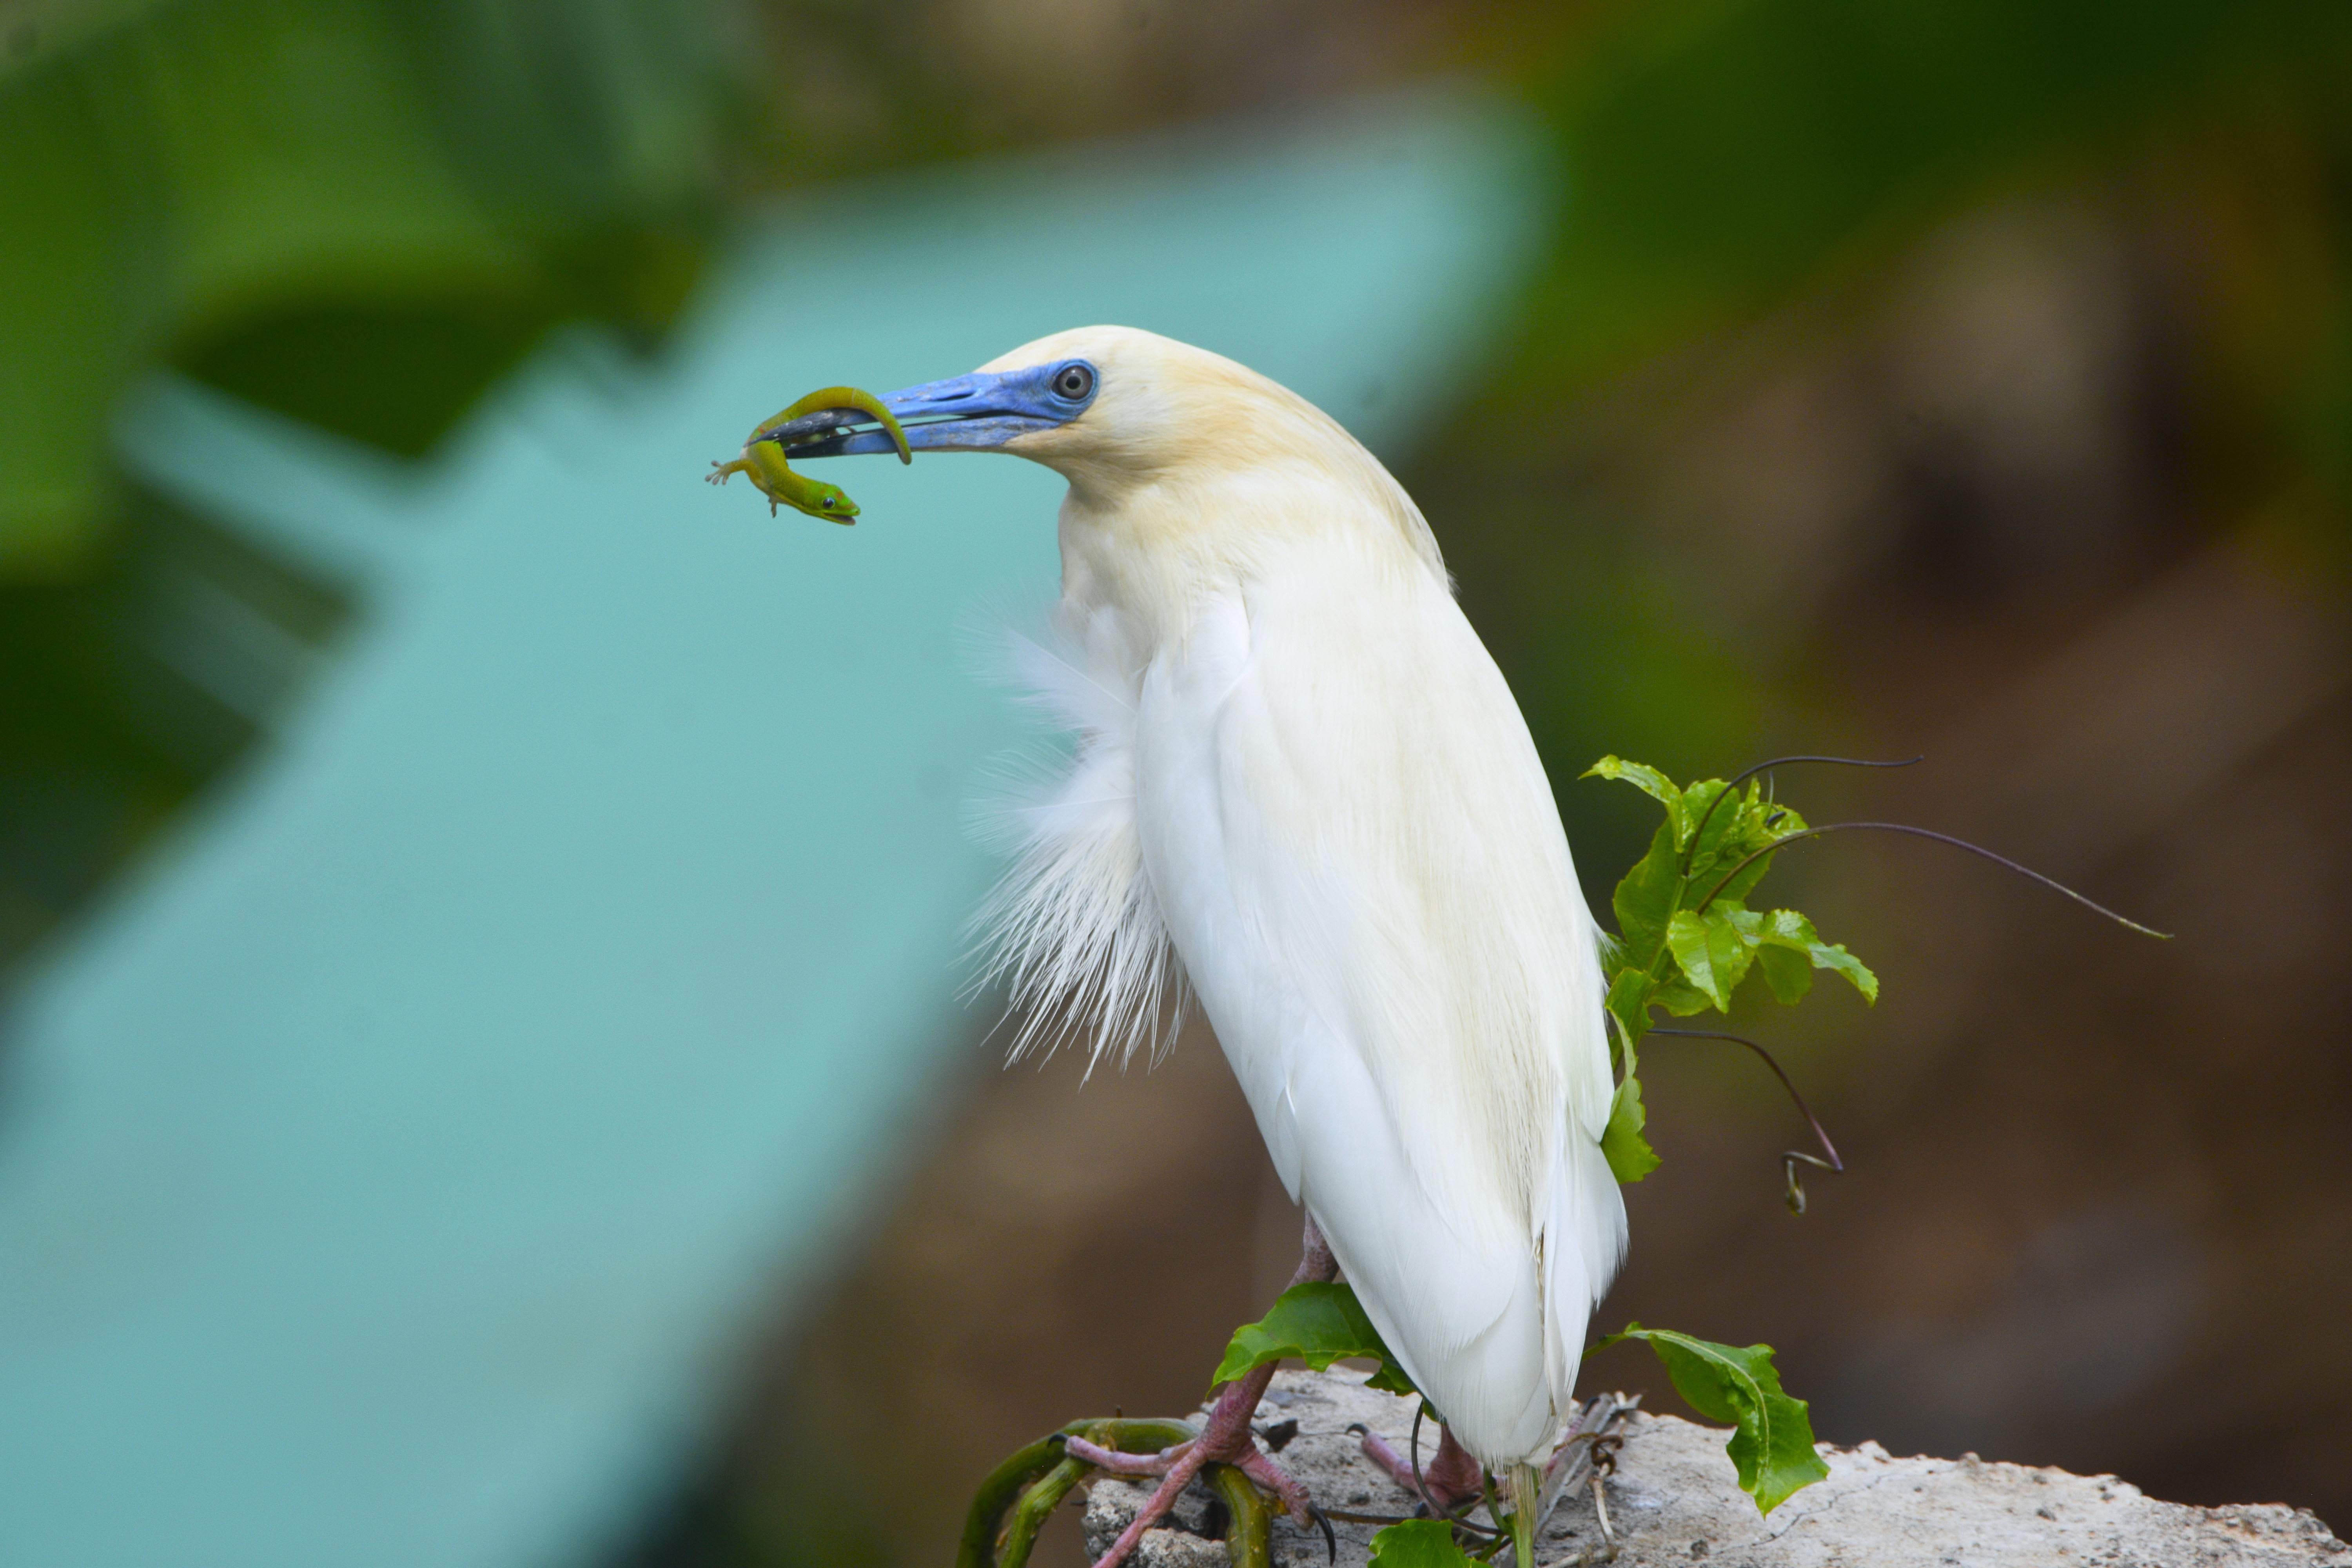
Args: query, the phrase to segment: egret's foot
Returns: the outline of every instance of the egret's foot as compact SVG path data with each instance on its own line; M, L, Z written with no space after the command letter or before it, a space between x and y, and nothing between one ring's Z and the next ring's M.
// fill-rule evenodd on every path
M1161 1484L1093 1568L1118 1568L1137 1547L1144 1532L1161 1521L1207 1465L1230 1465L1276 1500L1277 1510L1304 1522L1314 1515L1304 1488L1258 1447L1251 1421L1275 1371L1270 1363L1225 1386L1199 1436L1151 1456L1100 1455L1118 1467L1114 1473L1162 1476ZM1090 1463L1099 1463L1094 1444L1082 1452L1075 1442L1070 1452Z
M1303 1486L1271 1457L1253 1445L1234 1465L1241 1472L1280 1505L1277 1510L1303 1523L1319 1520L1319 1516Z
M1164 1518L1195 1479L1204 1479L1225 1498L1231 1521L1227 1540L1234 1568L1265 1568L1269 1560L1268 1515L1260 1494L1271 1496L1280 1512L1320 1525L1337 1560L1330 1527L1300 1484L1259 1447L1252 1421L1276 1370L1270 1362L1223 1387L1205 1424L1196 1430L1190 1423L1117 1420L1076 1423L1017 1453L984 1480L969 1512L957 1568L1022 1568L1044 1517L1089 1469L1129 1477L1159 1476L1161 1483L1093 1568L1119 1568L1150 1529ZM1306 1224L1302 1260L1291 1284L1333 1279L1339 1269L1319 1229L1310 1215Z

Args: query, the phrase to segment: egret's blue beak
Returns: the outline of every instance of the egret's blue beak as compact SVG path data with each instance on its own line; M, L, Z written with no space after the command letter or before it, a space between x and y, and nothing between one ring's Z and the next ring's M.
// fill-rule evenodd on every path
M900 421L911 450L982 451L999 447L1015 437L1067 424L1081 415L1096 397L1100 380L1095 367L1085 360L1066 360L1005 373L974 373L885 394L880 401ZM867 416L855 409L824 410L784 423L762 434L783 444L790 459L896 452L892 439Z

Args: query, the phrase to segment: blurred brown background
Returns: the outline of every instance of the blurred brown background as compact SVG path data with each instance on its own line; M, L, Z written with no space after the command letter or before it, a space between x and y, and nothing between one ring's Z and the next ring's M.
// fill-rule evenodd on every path
M1644 1058L1660 1171L1632 1190L1633 1261L1601 1314L1772 1345L1824 1438L2109 1471L2184 1501L2289 1500L2352 1525L2352 1349L2336 1329L2352 1298L2352 1057L2334 1007L2347 938L2347 480L2352 413L2352 20L2328 5L1750 3L1573 5L941 0L885 7L811 2L659 9L680 60L650 121L697 134L529 141L489 110L524 101L489 72L424 90L483 116L502 178L538 195L509 268L389 304L366 279L288 296L196 288L129 321L99 380L157 356L288 412L416 451L551 322L592 314L656 336L728 214L792 183L1220 115L1276 114L1375 87L1451 75L1529 100L1558 138L1562 215L1547 269L1471 403L1404 473L1538 733L1596 908L1648 836L1648 803L1576 774L1603 751L1718 777L1780 752L1928 758L1901 774L1786 769L1779 787L1813 819L1890 817L1968 835L2179 936L2150 943L1978 862L1914 842L1845 836L1782 858L1787 896L1878 968L1885 998L1743 1016L1811 1097L1850 1164L1796 1221L1780 1210L1778 1155L1802 1130L1765 1073L1732 1046L1660 1041ZM1078 1415L1184 1409L1233 1325L1259 1314L1295 1261L1296 1228L1212 1038L1195 1027L1161 1068L1080 1082L1076 1060L1000 1073L978 1005L966 1082L821 1303L783 1311L748 1363L733 1419L625 1558L642 1565L928 1563L950 1549L952 1497L1010 1447ZM124 607L185 538L109 486L94 459L11 495L0 942L29 948L238 753L250 721L123 674ZM446 325L448 354L417 349L397 405L359 406L274 346L330 307L415 344ZM532 45L565 32L545 6L380 8L426 42L473 12L507 17L550 126L593 121L602 77ZM10 115L90 89L19 27ZM1673 1402L1651 1365L1624 1352L1591 1374ZM136 24L160 27L238 9L186 5ZM48 351L16 323L17 362Z

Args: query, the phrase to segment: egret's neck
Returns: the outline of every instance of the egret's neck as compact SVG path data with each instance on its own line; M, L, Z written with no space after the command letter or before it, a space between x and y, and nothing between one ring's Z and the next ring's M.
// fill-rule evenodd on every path
M1416 508L1375 460L1356 447L1357 463L1281 462L1221 468L1199 465L1111 481L1076 471L1061 510L1059 532L1066 604L1090 616L1108 610L1126 626L1139 663L1182 637L1204 602L1277 575L1312 572L1339 556L1402 577L1444 576L1435 546Z

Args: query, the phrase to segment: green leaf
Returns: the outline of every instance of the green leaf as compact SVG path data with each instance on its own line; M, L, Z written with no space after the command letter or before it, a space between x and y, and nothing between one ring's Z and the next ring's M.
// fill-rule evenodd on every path
M1808 954L1786 946L1769 943L1759 946L1757 955L1759 965L1774 997L1782 1004L1792 1005L1801 1001L1812 985L1812 966Z
M1737 907L1769 870L1775 856L1765 852L1806 826L1800 814L1762 795L1760 784L1750 784L1745 794L1710 817L1689 858L1689 885L1683 900L1691 906Z
M1631 1068L1622 1058L1624 1041L1637 1042L1649 1030L1647 1008L1658 986L1641 968L1628 967L1618 972L1610 988L1605 1008L1617 1024L1618 1033L1612 1043L1612 1068L1622 1072Z
M1727 786L1723 780L1708 779L1696 782L1683 791L1681 810L1686 822L1683 834L1693 869L1718 856L1727 838L1735 837L1741 830L1743 813L1738 796L1717 805Z
M1667 924L1685 887L1671 819L1659 827L1646 854L1619 882L1612 897L1612 907L1617 918L1623 962L1646 972L1665 941Z
M1730 911L1711 910L1703 916L1683 910L1673 915L1668 929L1668 944L1691 985L1706 994L1717 1009L1728 1012L1732 994L1747 973L1755 951L1730 917Z
M1783 983L1772 979L1772 963L1787 964L1788 960L1769 957L1776 951L1802 955L1805 967L1832 970L1846 977L1867 1000L1874 1004L1879 984L1874 973L1842 945L1823 942L1808 918L1794 910L1776 910L1764 916L1757 936L1767 957L1767 977L1777 997L1789 1004L1802 998L1810 985L1810 974L1805 975L1804 983L1784 992Z
M1655 1005L1664 1006L1671 1014L1679 1017L1686 1017L1707 1010L1715 1005L1710 996L1677 977L1657 986L1652 1000Z
M1878 994L1878 981L1874 973L1842 944L1817 943L1811 949L1811 957L1813 967L1833 971L1846 977L1869 1003L1874 1004Z
M1366 1568L1476 1568L1473 1561L1454 1543L1452 1525L1436 1520L1411 1520L1381 1529L1371 1539L1371 1552Z
M1326 1370L1336 1360L1350 1357L1374 1357L1381 1363L1368 1385L1404 1395L1417 1392L1390 1353L1350 1287L1344 1283L1307 1282L1287 1289L1264 1320L1237 1329L1213 1378L1215 1385L1230 1382L1269 1362L1297 1358L1317 1372Z
M1633 784L1664 805L1675 827L1678 839L1687 829L1681 816L1685 794L1659 771L1647 765L1625 761L1609 754L1598 761L1581 777L1598 777Z
M1827 1477L1829 1469L1815 1449L1806 1403L1787 1395L1780 1387L1770 1346L1759 1344L1741 1349L1707 1342L1672 1331L1646 1329L1635 1321L1620 1333L1601 1340L1588 1355L1631 1338L1645 1341L1664 1363L1679 1394L1710 1420L1731 1423L1737 1427L1727 1447L1742 1489L1753 1496L1761 1513L1768 1514L1798 1489Z
M1623 1184L1639 1181L1662 1163L1643 1135L1646 1118L1637 1078L1629 1073L1619 1085L1601 1144L1615 1179Z
M1692 903L1708 901L1710 908L1737 907L1769 870L1778 855L1767 852L1741 867L1741 861L1765 845L1761 843L1744 847L1737 856L1727 856L1701 869L1695 868L1690 897Z

